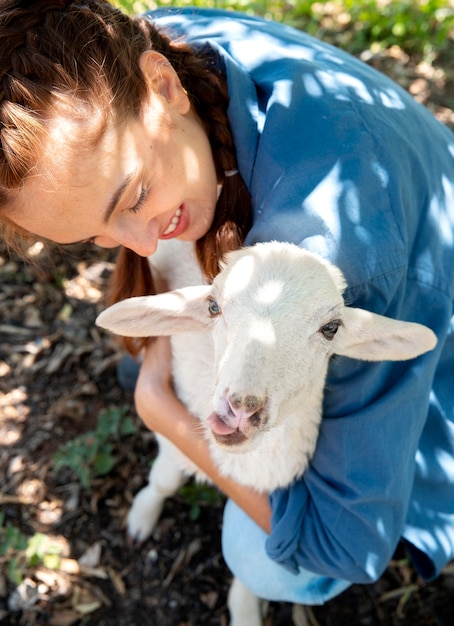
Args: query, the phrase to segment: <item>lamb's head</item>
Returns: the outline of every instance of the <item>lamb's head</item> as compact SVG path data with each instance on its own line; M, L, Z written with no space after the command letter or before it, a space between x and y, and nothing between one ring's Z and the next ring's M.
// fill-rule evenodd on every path
M326 261L292 244L272 242L253 246L229 254L223 269L210 286L190 287L155 296L132 298L116 304L99 315L97 324L124 336L153 336L207 329L213 336L216 386L213 395L213 412L206 418L215 443L233 452L245 452L255 446L265 432L289 419L310 421L313 428L320 420L322 397L329 360L333 353L366 360L403 360L413 358L433 348L437 341L432 331L418 324L398 321L344 305L342 294L345 288L345 281L340 271Z
M343 277L339 270L300 248L288 244L268 243L246 248L230 254L222 272L216 277L209 295L210 309L215 321L212 332L215 352L217 385L213 398L213 411L207 420L217 444L232 447L233 451L245 451L259 442L261 434L294 416L306 420L318 421L327 367L331 353L332 342L339 326L344 305L342 295L345 285Z

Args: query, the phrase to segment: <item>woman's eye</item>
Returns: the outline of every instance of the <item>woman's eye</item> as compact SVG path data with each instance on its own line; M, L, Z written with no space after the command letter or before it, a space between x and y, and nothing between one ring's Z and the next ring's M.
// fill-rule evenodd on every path
M341 320L333 320L322 326L319 331L327 340L331 341L336 334L341 324Z
M140 195L135 205L134 206L129 208L128 210L133 213L138 213L146 200L148 195L148 190L144 188L142 188Z
M208 301L208 310L211 317L215 317L220 315L221 313L221 309L216 300L210 298Z

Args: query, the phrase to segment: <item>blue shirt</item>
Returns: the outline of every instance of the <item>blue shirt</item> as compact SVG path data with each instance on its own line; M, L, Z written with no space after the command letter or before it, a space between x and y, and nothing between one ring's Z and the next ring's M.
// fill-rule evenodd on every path
M253 223L246 244L275 239L293 242L324 256L342 268L348 283L346 303L392 317L424 323L435 331L439 341L435 350L407 363L368 363L338 357L330 363L319 442L309 469L299 481L270 495L273 529L266 545L269 556L294 571L300 566L315 573L356 582L371 582L383 573L401 537L406 542L420 575L431 580L454 555L454 134L388 78L345 53L289 27L233 13L214 10L180 9L154 12L159 24L196 45L209 44L218 54L227 77L230 96L229 117L237 151L239 170L253 198Z

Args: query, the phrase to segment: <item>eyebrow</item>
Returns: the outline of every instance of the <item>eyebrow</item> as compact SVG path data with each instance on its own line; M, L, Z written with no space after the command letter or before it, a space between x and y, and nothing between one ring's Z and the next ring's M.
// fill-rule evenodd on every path
M133 178L133 174L132 173L127 176L123 182L119 187L114 193L111 198L104 213L103 219L103 223L107 224L119 201L125 190L130 183Z

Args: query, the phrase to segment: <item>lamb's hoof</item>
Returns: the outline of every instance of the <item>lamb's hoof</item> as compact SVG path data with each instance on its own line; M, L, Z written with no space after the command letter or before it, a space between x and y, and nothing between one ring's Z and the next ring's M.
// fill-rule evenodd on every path
M138 549L143 545L144 541L132 536L127 532L125 540L126 546L130 549Z
M151 535L155 526L155 520L147 518L141 519L131 515L132 510L128 516L127 525L127 530L128 544L139 546L143 544Z

